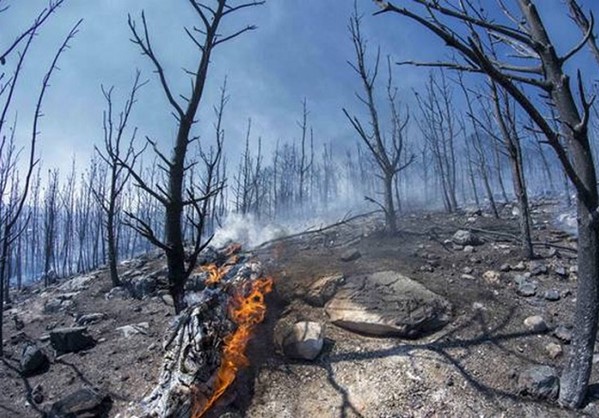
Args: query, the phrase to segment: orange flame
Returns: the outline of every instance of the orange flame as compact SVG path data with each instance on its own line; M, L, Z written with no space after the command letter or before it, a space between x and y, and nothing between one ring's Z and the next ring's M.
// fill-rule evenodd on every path
M262 278L251 282L251 287L248 295L238 294L232 298L229 308L229 315L231 319L237 326L235 332L225 338L221 362L216 378L214 391L210 399L203 405L194 404L191 418L200 418L221 396L235 379L237 373L240 368L249 365L249 361L245 354L246 347L255 326L263 321L266 313L265 295L272 291L273 280L269 278Z
M204 266L202 266L202 270L208 273L208 277L205 281L206 285L216 284L220 282L221 280L226 274L230 270L230 266L225 266L219 267L215 264L211 264Z

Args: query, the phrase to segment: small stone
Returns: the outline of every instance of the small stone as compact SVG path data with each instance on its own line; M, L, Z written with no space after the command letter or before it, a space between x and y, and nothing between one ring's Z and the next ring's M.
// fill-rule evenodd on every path
M554 289L550 289L552 290L547 290L544 294L544 298L549 301L556 301L560 300L560 292Z
M322 327L319 323L303 321L295 324L289 337L284 342L283 348L285 353L292 358L299 358L307 360L313 360L319 355L322 350L324 344L323 331Z
M362 256L360 252L356 249L350 249L341 254L340 259L341 261L348 262L353 261L358 259Z
M119 286L112 288L110 291L105 294L105 298L106 300L117 299L126 299L130 297L129 291L125 288L120 286Z
M571 327L563 326L565 325L560 325L554 330L553 335L558 339L566 344L570 343L573 335Z
M566 298L572 295L572 291L569 289L565 289L560 292L561 299L562 298Z
M166 305L171 307L174 306L174 302L172 296L169 294L162 294L160 297L161 301Z
M513 266L511 266L511 269L515 271L523 271L527 268L526 267L523 261L520 262Z
M483 274L483 278L487 283L492 285L496 285L500 283L501 275L499 272L493 270L489 270L484 273Z
M550 343L545 346L545 350L551 359L555 359L559 357L563 354L563 350L560 344L555 343L551 342L553 343Z
M470 267L465 267L462 269L463 273L468 275L472 274L474 270Z
M43 388L41 384L37 384L33 389L31 395L32 399L35 404L41 404L44 400Z
M518 295L525 297L531 297L535 295L536 295L537 290L537 286L536 284L532 282L524 281L518 285L517 290L516 290Z
M76 321L77 325L82 326L91 324L104 320L106 316L104 313L92 313L88 314L85 314L80 316Z
M483 310L485 309L483 304L479 302L474 302L472 306L473 310L477 311L479 310Z
M531 274L531 275L536 276L544 274L547 274L548 270L547 265L539 261L533 261L529 263L529 270Z
M473 281L475 280L475 277L473 275L467 274L463 274L459 277L461 277L461 279Z
M554 267L554 270L555 274L562 278L566 278L568 276L568 272L566 271L565 267L560 265L561 266L558 266Z
M499 269L502 272L509 272L511 269L510 265L506 263L504 264L502 264Z
M121 331L124 338L129 338L134 335L142 334L143 335L147 335L149 330L150 326L148 322L141 322L143 323L133 324L127 325L116 328L117 331Z
M480 238L470 231L464 230L459 230L453 235L452 240L453 242L458 245L466 246L471 245L469 246L481 245L482 243Z
M529 396L540 399L556 400L559 392L559 378L557 372L554 368L547 366L534 366L521 373L518 379L519 392L523 395Z
M534 333L542 333L547 331L548 327L544 319L539 315L536 315L528 317L524 320L524 324L528 330Z
M475 248L471 245L466 245L463 250L464 253L473 253L475 252Z

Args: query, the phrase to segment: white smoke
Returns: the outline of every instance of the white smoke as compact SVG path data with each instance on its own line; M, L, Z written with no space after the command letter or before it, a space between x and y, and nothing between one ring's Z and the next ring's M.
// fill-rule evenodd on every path
M244 215L235 213L231 213L225 219L221 228L217 229L211 244L217 248L223 246L232 241L240 243L245 248L252 248L270 240L283 237L291 233L289 228L279 224L271 222L267 223L259 220L252 214Z

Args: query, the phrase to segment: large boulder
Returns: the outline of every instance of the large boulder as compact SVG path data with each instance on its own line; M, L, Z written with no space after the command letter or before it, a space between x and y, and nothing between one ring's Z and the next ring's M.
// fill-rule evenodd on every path
M78 276L66 281L58 287L60 291L67 292L79 292L87 289L91 282L96 278L93 276Z
M148 276L142 275L135 275L130 278L123 281L124 286L127 288L132 296L137 299L143 299L152 296L157 289L158 285L157 278L149 275Z
M85 388L72 393L64 398L53 404L46 418L107 418L113 402L109 396L95 391L91 389Z
M354 276L347 279L344 285L339 288L336 294L325 306L325 310L331 322L350 331L377 336L394 336L408 338L415 338L421 335L436 331L448 323L451 317L451 307L448 301L418 283L399 273L392 271L384 271L366 275Z
M340 260L346 262L348 262L353 261L358 259L363 255L356 249L349 249L345 251L340 255Z
M341 273L329 276L323 277L315 281L310 287L304 298L307 303L313 306L322 307L333 297L339 285L343 283L344 277Z
M30 376L35 374L39 372L45 371L49 365L49 361L47 355L43 351L43 350L36 345L31 343L27 343L23 348L21 356L20 364L21 370L24 376Z
M473 246L480 245L484 242L476 235L472 232L467 230L459 230L452 236L452 240L455 244L463 246Z
M95 340L87 332L87 327L74 327L70 328L62 328L53 330L50 334L50 343L59 355L64 353L77 352L85 349L92 348L95 344Z

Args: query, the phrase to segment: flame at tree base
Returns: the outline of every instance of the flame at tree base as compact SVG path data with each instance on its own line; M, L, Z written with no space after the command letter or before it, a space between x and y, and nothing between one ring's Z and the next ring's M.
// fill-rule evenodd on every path
M251 287L248 292L242 291L232 297L229 307L229 318L238 326L235 331L224 339L224 346L220 366L215 379L213 394L205 404L195 401L192 410L192 418L200 418L208 411L234 381L238 371L242 367L249 365L249 361L245 354L246 347L256 325L263 321L266 313L266 308L264 296L272 291L273 280L269 278L261 278L251 282Z

